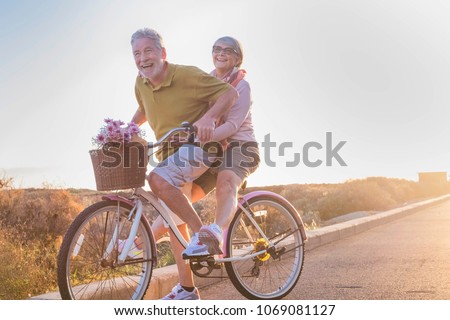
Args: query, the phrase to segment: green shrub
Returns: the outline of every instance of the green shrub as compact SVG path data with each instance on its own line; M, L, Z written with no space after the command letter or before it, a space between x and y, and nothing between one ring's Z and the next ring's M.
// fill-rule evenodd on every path
M170 265L175 264L175 260L171 247L170 241L163 241L157 244L157 255L158 259L157 264L157 268L159 268Z
M296 184L281 186L272 186L248 188L247 192L258 190L268 190L277 193L281 195L291 202L301 215L306 225L313 222L319 223L337 216L357 211L371 211L384 210L421 197L419 186L417 182L407 180L379 177L370 177L365 179L353 180L337 184Z
M38 240L29 241L23 244L23 235L12 229L4 227L0 229L0 245L2 249L0 251L0 299L25 299L29 297L48 292L57 290L56 277L56 258L58 249L57 242L50 246L47 241L43 242Z
M402 204L407 201L410 201L418 197L418 188L417 183L405 180L376 177L358 180L351 180L339 185L320 199L317 203L317 209L320 213L320 217L325 220L341 215L357 211L376 211L385 210Z

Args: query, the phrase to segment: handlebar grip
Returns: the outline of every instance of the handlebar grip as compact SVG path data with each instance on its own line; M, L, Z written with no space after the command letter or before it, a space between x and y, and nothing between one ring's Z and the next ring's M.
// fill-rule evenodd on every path
M195 134L196 128L193 126L188 122L182 122L182 127L187 128L189 133L188 140L189 143L194 143L195 141Z
M189 135L188 140L189 143L194 143L195 141L195 132L191 132Z

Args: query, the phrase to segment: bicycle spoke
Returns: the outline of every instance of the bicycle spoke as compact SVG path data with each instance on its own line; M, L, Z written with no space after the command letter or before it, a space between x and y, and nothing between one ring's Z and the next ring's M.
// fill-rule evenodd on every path
M238 290L248 298L269 299L279 298L290 292L297 281L303 265L303 252L304 248L299 225L296 219L284 205L272 199L257 198L248 202L246 210L252 213L252 220L242 211L236 216L231 224L228 235L229 243L228 250L231 260L225 263L230 278ZM263 250L267 252L245 260L245 257ZM258 224L258 227L254 226L254 222Z
M85 210L74 223L66 236L69 240L63 243L64 250L59 259L58 274L58 281L63 298L78 299L142 299L149 284L154 262L152 240L149 235L151 231L149 225L145 225L140 222L135 242L131 247L125 261L118 263L118 258L121 252L119 246L120 241L126 242L133 221L127 220L130 209L121 206L117 206L117 202L109 201L104 201Z

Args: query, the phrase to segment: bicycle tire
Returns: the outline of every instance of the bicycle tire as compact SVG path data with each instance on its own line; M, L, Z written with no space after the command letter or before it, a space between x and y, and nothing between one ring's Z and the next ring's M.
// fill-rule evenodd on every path
M245 297L249 299L263 299L267 300L280 299L290 293L297 283L302 271L304 259L304 240L301 235L302 223L297 213L278 199L261 195L250 198L247 202L248 206L254 214L254 218L269 240L274 241L281 255L275 259L277 252L270 254L262 254L256 257L237 261L226 262L225 267L231 281L237 290ZM255 227L249 228L250 222L241 208L237 210L228 230L226 246L227 257L242 256L252 254L268 247L267 242L262 239ZM245 225L247 230L242 226Z
M113 244L114 222L118 209L120 213L119 221L121 226L117 239L127 239L132 221L127 220L132 207L128 204L110 200L106 200L94 204L82 211L75 219L65 234L58 256L57 276L59 289L62 299L71 300L140 300L144 298L150 282L155 261L154 240L150 226L146 218L142 217L139 225L134 247L130 249L125 263L114 265L120 252L117 243L124 240L118 240L108 256L106 250L108 244Z

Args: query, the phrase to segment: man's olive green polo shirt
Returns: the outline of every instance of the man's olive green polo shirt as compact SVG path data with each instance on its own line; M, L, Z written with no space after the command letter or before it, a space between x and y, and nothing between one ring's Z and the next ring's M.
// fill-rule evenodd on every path
M165 133L174 128L180 126L183 121L187 121L192 124L203 116L209 108L210 104L215 102L221 94L228 90L231 86L195 67L179 65L168 63L168 75L160 86L153 88L151 84L148 80L137 76L135 87L135 92L140 111L144 112L149 123L154 132L156 139L160 139Z

